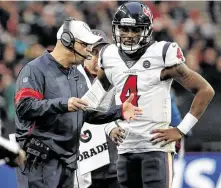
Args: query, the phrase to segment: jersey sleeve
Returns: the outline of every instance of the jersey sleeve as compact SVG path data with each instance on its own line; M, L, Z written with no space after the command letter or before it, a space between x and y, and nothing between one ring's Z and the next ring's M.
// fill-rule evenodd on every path
M173 42L174 43L170 43L166 52L165 61L164 59L165 67L169 67L175 65L180 64L185 62L185 58L181 49L177 43Z
M99 67L104 70L103 59L104 52L109 45L108 43L107 45L103 46L100 51L99 53L98 64Z
M112 77L110 69L110 66L107 66L106 58L105 53L109 53L105 51L106 49L109 45L105 45L107 46L104 46L101 50L99 54L98 62L98 66L104 71L105 75L105 79L107 79L110 84L113 85L112 81Z
M68 112L68 100L67 98L45 99L44 98L44 76L42 72L37 68L26 65L21 71L17 79L16 83L15 104L16 112L19 118L29 120L42 116L49 114L55 114L64 113Z
M104 69L104 68L101 56L101 52L99 54L98 61L98 65L103 71Z

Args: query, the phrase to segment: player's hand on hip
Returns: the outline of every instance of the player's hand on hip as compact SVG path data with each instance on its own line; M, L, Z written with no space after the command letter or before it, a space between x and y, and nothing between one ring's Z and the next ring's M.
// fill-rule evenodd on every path
M183 136L180 131L176 128L171 128L167 129L158 129L152 130L151 134L155 134L151 140L150 141L154 144L156 144L160 142L164 141L164 143L160 145L162 146L160 147L162 147L172 142L180 140Z
M137 119L136 115L142 115L142 109L138 107L135 106L131 103L134 97L134 94L131 94L128 98L123 104L123 113L122 111L124 119L128 121L129 122L132 118L132 120L136 120Z
M125 137L124 132L125 134L125 130L119 127L116 127L112 129L109 136L113 142L117 145L118 145L123 142L123 140Z
M83 110L85 111L87 106L88 106L87 102L79 98L71 97L70 99L69 97L68 104L68 111L72 112L71 111Z

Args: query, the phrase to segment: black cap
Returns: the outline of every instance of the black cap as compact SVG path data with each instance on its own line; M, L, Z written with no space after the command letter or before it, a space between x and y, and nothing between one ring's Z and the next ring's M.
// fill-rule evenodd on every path
M98 35L98 36L102 37L102 40L99 41L94 44L93 43L93 47L95 47L101 44L105 45L108 44L109 44L107 35L102 31L100 30L92 30L92 32L94 35Z

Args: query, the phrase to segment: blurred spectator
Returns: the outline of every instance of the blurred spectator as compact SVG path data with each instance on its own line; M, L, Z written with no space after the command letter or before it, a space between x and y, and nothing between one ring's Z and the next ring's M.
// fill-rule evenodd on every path
M3 91L3 95L5 99L6 105L7 103L6 109L8 121L9 119L12 123L14 120L15 111L14 106L14 100L15 86L15 82L13 77L12 74L4 74L2 78L2 84L4 89Z
M207 2L208 8L208 9L211 21L215 24L217 24L219 22L221 21L219 20L221 13L220 15L221 9L221 3L217 1L209 1Z
M185 31L184 28L184 24L179 24L177 27L172 30L171 31L171 36L173 37L173 41L176 42L177 42L184 52L188 50L189 44L188 36Z
M20 62L20 64L24 65L30 61L41 55L44 51L45 50L43 46L37 43L35 43L35 44L29 47L26 51L24 55L24 57Z
M214 86L214 82L216 75L217 74L215 74L217 70L216 69L216 65L215 67L216 62L217 54L216 50L213 48L208 47L208 48L205 49L203 54L203 58L201 63L201 67L203 72L202 73L205 78L210 84Z
M0 7L0 22L3 28L6 29L7 29L7 23L9 19L10 15L9 16L9 12L7 12L7 11L3 9L3 7ZM0 5L1 6L1 3Z
M13 45L9 43L7 44L6 45L4 49L3 60L3 61L8 68L12 69L14 65L16 62L16 58L15 49Z
M189 51L186 56L186 63L188 67L195 71L199 73L201 73L200 63L198 59L197 58L197 54L196 50L193 49Z
M45 47L56 44L56 38L53 36L56 36L57 32L56 22L55 19L54 14L53 12L49 12L43 11L42 17L38 20L40 21L32 25L32 33L38 35L39 37L39 43L43 45Z
M84 19L84 15L80 12L78 10L75 4L71 3L66 3L64 6L65 15L63 16L67 17L65 16L70 16L76 19L76 20L80 20L83 21Z
M182 8L181 2L177 1L172 1L174 2L170 2L170 7L169 14L173 20L173 22L175 26L178 25L185 23L185 22L188 17L188 16L187 12L183 6Z
M165 41L172 41L172 38L171 33L173 29L172 19L170 17L168 13L169 13L169 2L163 1L155 1L156 8L154 20L154 32L153 32L155 40L160 41L164 40Z
M221 93L221 89L220 85L221 81L221 56L220 56L216 59L215 66L215 72L214 70L213 75L212 79L213 78L212 82L214 86L214 88L217 93Z

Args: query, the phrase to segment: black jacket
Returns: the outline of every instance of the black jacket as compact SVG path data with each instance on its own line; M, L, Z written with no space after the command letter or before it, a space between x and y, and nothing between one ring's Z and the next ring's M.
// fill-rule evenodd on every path
M31 135L37 137L59 155L60 159L66 163L71 168L75 168L78 155L79 141L80 131L85 121L94 124L103 124L118 119L122 119L121 106L113 106L108 113L104 114L97 112L84 112L80 110L75 112L68 112L68 99L71 97L76 97L81 98L88 89L84 76L75 68L66 69L59 64L47 51L43 55L30 62L21 70L16 83L16 93L15 97L16 115L15 119L16 125L16 139L21 143Z

